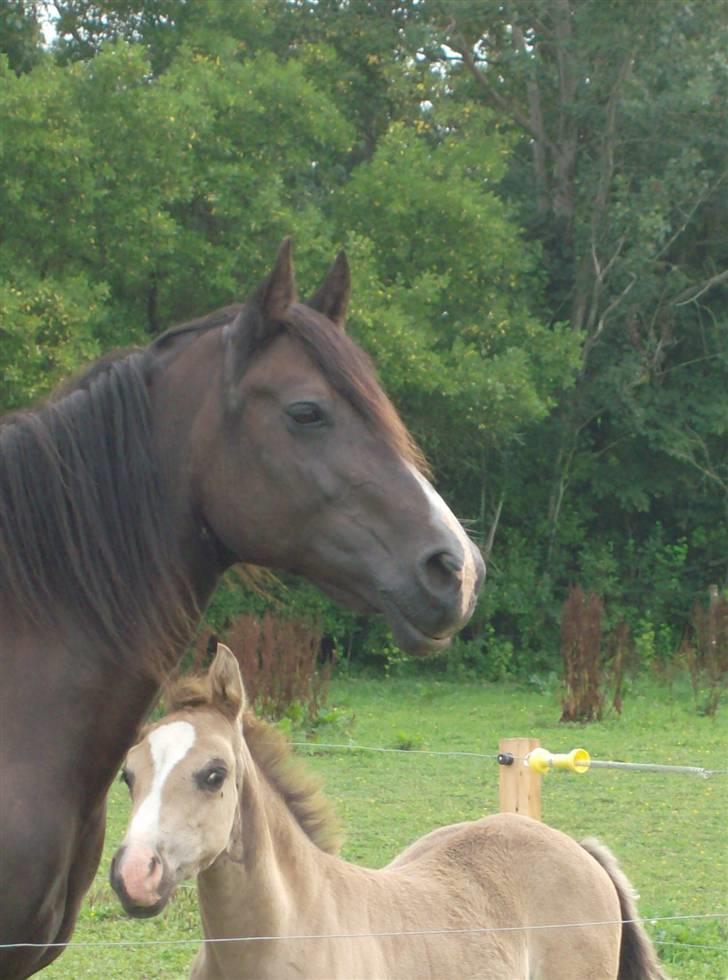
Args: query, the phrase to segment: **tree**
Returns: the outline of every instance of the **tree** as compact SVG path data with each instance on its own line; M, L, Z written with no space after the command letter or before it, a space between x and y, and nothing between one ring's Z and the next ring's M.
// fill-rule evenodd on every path
M551 316L566 319L583 341L576 385L527 444L530 473L550 473L548 496L536 505L545 518L535 537L542 542L544 573L565 582L582 571L598 537L605 549L619 539L646 542L657 519L669 528L667 547L686 536L693 559L684 566L693 590L703 587L706 575L726 574L728 495L728 409L724 381L728 359L728 241L724 233L728 203L728 130L724 108L728 91L728 20L724 4L531 0L469 3L426 0L409 6L413 19L426 18L430 30L420 35L420 54L449 79L454 101L489 105L521 135L504 187L516 206L529 238L541 244Z
M292 232L310 244L301 257L322 265L334 250L318 206L322 186L349 147L352 132L330 101L310 83L297 63L283 64L265 53L243 62L192 54L184 48L163 75L153 79L143 48L118 41L89 60L66 65L47 62L20 78L7 68L0 78L0 124L5 137L0 148L0 209L4 223L0 263L6 281L4 322L18 343L6 355L17 367L12 387L1 394L5 408L45 389L75 360L95 350L138 342L170 323L191 317L230 301L264 272L273 242ZM43 322L45 316L63 320L63 330Z
M18 74L28 71L43 59L43 41L40 20L40 3L29 0L0 0L0 55L5 55L11 68Z

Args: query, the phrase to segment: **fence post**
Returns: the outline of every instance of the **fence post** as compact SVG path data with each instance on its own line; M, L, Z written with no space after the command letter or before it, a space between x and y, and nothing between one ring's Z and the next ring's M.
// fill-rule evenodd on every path
M541 774L523 765L522 761L531 750L540 747L540 743L537 739L521 738L506 738L499 741L499 753L504 754L511 754L515 760L512 765L499 765L499 795L501 812L519 813L541 820Z

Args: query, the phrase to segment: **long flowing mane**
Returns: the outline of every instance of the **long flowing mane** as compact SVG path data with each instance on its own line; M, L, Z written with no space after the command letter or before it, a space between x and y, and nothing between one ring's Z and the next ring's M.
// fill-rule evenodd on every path
M303 762L295 757L287 740L273 725L247 710L243 717L243 736L256 766L283 801L301 828L318 848L328 853L337 853L341 844L342 832L332 806L321 791L321 780L307 768ZM198 708L216 708L207 674L182 676L170 684L164 694L164 702L168 712Z
M31 621L55 630L73 623L117 661L135 664L140 644L161 651L180 651L179 643L189 624L189 591L183 577L151 444L150 407L147 386L147 355L141 350L102 359L38 409L6 416L0 426L0 593L17 622Z
M152 450L148 378L155 355L171 344L244 319L246 306L234 304L166 331L146 349L103 357L39 408L9 415L0 422L0 599L18 622L34 622L53 630L73 624L120 662L137 663L140 645L174 657L190 637L195 611L163 495L159 468ZM362 415L379 438L420 469L427 469L423 458L380 386L369 358L344 334L303 303L293 303L278 328L297 340L332 386ZM251 332L241 372L259 351Z

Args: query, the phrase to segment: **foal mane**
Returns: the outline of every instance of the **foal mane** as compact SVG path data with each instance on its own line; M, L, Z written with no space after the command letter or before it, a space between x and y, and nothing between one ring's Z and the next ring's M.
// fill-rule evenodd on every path
M246 710L243 715L242 734L255 764L284 803L303 831L320 850L333 854L338 853L342 838L341 829L331 804L321 790L322 780L310 771L301 760L295 757L287 740L273 725ZM169 713L187 709L208 709L221 710L213 695L207 674L182 676L172 683L164 693L164 702Z
M183 573L152 447L147 354L137 350L102 358L37 409L10 414L0 424L0 590L14 616L53 631L72 624L84 632L96 651L132 668L160 670L165 660L175 659L189 633L193 611L190 592ZM140 664L139 648L159 651L153 664Z
M322 851L333 854L338 853L342 840L341 829L331 804L321 792L322 780L310 771L302 760L295 757L287 740L275 727L247 711L243 719L243 734L254 760L309 838Z

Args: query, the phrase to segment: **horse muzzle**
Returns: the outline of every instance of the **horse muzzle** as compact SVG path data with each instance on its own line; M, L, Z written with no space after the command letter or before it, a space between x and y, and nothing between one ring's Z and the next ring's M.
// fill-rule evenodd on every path
M173 891L173 883L162 857L153 849L145 845L134 844L120 846L112 860L110 870L110 883L127 914L137 918L153 917L164 909Z

